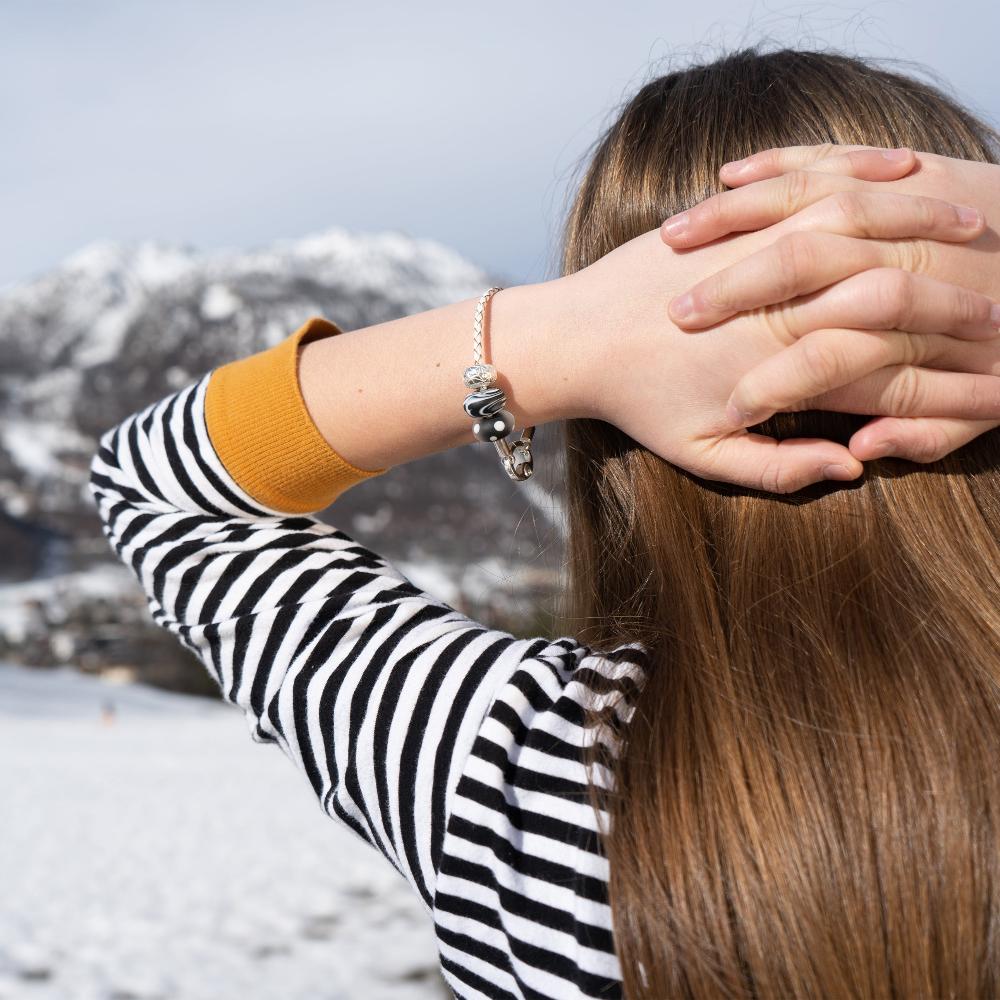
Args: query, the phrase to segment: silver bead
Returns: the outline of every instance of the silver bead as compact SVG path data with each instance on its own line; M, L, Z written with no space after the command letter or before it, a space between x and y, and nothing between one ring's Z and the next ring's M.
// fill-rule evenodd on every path
M480 389L469 394L465 399L463 405L466 413L473 419L481 419L487 417L500 410L506 405L506 397L503 391L496 387Z
M467 388L475 389L493 385L497 382L497 369L491 364L475 364L465 369L463 376L463 382Z
M528 449L523 446L515 446L512 450L511 459L513 466L517 469L522 466L530 466L532 463L532 457Z
M501 409L495 413L475 422L473 426L473 433L478 440L484 442L492 442L506 437L513 431L515 424L515 419L511 411Z

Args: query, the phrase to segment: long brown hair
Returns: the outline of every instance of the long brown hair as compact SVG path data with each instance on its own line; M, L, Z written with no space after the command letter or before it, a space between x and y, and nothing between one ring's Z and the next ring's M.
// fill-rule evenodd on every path
M979 998L1000 996L1000 438L992 432L932 465L888 459L868 463L863 479L782 497L702 481L668 464L605 422L579 419L566 422L570 603L564 624L600 650L634 639L646 646L648 678L634 697L610 792L591 784L594 807L606 810L611 906L627 998ZM653 80L636 94L599 142L573 205L566 231L564 271L575 271L720 188L719 165L766 147L827 142L895 146L996 162L999 136L934 87L853 58L812 52L749 50ZM865 417L814 411L778 414L758 428L776 437L821 435L846 443ZM595 726L609 724L606 712L591 717Z

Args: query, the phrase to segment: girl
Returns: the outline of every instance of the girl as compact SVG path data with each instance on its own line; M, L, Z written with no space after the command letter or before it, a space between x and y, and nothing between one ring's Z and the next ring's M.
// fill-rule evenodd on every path
M598 145L569 217L563 278L492 294L474 331L475 300L349 333L316 316L274 348L220 367L107 431L92 465L92 490L112 545L144 586L154 618L200 657L259 741L276 742L303 772L324 811L378 849L418 893L435 925L443 974L458 998L988 997L1000 981L1000 836L997 489L995 425L1000 419L996 244L998 136L939 92L917 82L838 55L747 51L654 80L631 100ZM354 483L443 448L497 438L512 477L531 474L530 435L511 433L517 427L566 422L571 605L562 636L521 639L480 625L414 586L383 559L315 516ZM488 366L463 375L477 332Z

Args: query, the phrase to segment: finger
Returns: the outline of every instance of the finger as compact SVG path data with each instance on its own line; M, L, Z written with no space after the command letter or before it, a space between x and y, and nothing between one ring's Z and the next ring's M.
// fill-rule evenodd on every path
M850 191L837 191L813 202L793 220L795 229L817 229L855 237L889 239L921 237L949 242L965 242L981 234L985 225L983 213L976 207L962 205L932 197L886 191L857 189Z
M874 267L851 276L808 296L770 307L759 321L767 322L781 340L797 339L824 327L839 327L874 330L903 330L912 334L945 334L962 340L975 341L993 340L1000 332L1000 307L990 298L972 290L898 268Z
M824 408L809 402L887 366L925 364L940 341L899 332L840 329L824 329L811 332L788 347L771 356L744 374L735 385L727 403L726 416L732 427L747 427L762 422L780 410Z
M1000 339L986 344L963 341L946 335L914 334L893 330L822 329L811 332L790 346L767 358L743 374L734 387L727 404L727 415L732 427L747 427L763 421L777 411L831 408L826 403L834 389L847 386L882 368L900 366L1000 377ZM912 411L914 415L938 415L934 409ZM930 398L927 405L932 407L936 401ZM845 394L841 405L849 403Z
M920 417L914 418L879 417L862 426L850 439L848 447L852 454L863 462L891 456L922 463L937 461L986 432L1000 426L1000 420L968 420Z
M668 312L672 321L684 330L701 329L722 321L740 312L776 304L808 294L870 268L898 266L901 253L896 245L883 241L859 239L820 232L798 232L785 235L769 246L713 274L670 302Z
M795 171L757 183L715 195L664 221L660 228L661 239L672 248L685 249L717 239L731 233L763 229L796 215L811 206L819 207L804 220L797 220L796 228L820 228L846 235L881 238L907 237L933 230L935 238L958 242L965 241L980 235L985 225L983 214L976 208L927 197L866 190L868 182L810 171Z
M886 148L846 145L820 144L809 146L797 146L769 149L752 155L742 160L726 162L720 170L720 179L726 184L733 187L768 178L793 170L818 170L871 181L897 179L908 174L916 163L916 155L908 148Z
M816 482L829 479L848 480L857 478L863 471L863 465L846 447L822 438L805 438L778 440L754 433L740 432L712 440L704 452L702 466L695 473L705 478L730 482L753 489L782 494L794 492Z
M968 420L1000 420L1000 377L994 375L946 371L902 365L884 367L851 383L809 400L807 408L897 417L935 417Z
M758 230L783 220L835 191L860 189L864 183L850 178L839 178L797 170L764 180L757 184L728 191L709 197L691 208L664 220L660 228L661 239L673 248L687 248L705 243L733 232Z

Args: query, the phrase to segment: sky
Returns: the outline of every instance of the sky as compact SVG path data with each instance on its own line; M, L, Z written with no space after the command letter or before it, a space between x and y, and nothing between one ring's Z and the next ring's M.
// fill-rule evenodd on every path
M652 75L759 40L917 62L933 69L960 99L996 123L1000 118L1000 87L995 66L1000 7L996 0L879 0L867 4L754 2L734 0L667 2L511 0L502 4L244 0L0 0L0 289L39 274L92 240L149 238L207 249L253 247L339 225L362 232L393 230L441 241L509 283L540 280L555 273L557 240L573 178L587 151L617 107Z

